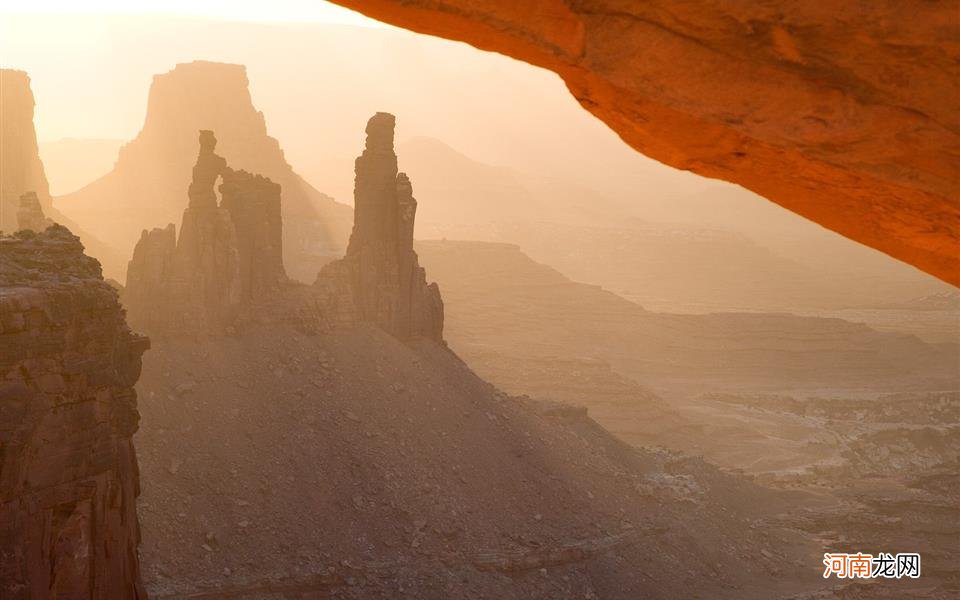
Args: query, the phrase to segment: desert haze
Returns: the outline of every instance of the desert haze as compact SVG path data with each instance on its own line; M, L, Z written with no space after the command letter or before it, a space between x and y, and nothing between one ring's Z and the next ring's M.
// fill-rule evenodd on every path
M734 184L669 167L636 151L576 100L556 73L501 55L386 25L324 2L150 3L127 8L105 1L0 11L0 598L490 598L941 599L960 595L960 291L945 281L818 225ZM500 3L438 17L427 6L411 27L407 10L425 3L346 2L404 26L474 40L468 22ZM868 553L866 573L838 575L830 556ZM776 53L812 52L771 29ZM870 571L889 552L896 576ZM941 222L936 232L960 237L957 222ZM500 5L503 22L530 17ZM591 22L591 36L617 20Z

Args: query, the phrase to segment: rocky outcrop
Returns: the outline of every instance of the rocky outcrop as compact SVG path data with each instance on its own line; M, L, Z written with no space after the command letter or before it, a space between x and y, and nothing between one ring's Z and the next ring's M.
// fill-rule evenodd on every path
M268 135L265 116L253 106L246 70L243 65L199 61L178 65L170 72L154 76L149 94L146 119L138 136L121 149L116 165L111 172L82 189L57 199L57 205L70 216L117 245L129 257L142 230L179 220L183 209L181 200L188 192L184 174L191 168L195 154L195 137L197 130L211 130L217 133L219 154L226 158L233 168L261 174L282 187L283 250L287 271L292 277L308 282L313 280L322 265L342 255L350 230L350 208L319 192L297 174L286 160L278 141ZM124 280L122 271L108 275Z
M0 597L12 599L57 598L146 598L140 579L137 545L140 540L135 500L139 493L138 468L132 438L139 425L134 386L140 374L141 354L150 346L147 339L130 331L114 290L102 280L99 262L84 255L80 240L59 224L39 234L27 231L0 238Z
M39 201L49 206L49 187L40 157L33 122L35 101L30 86L30 79L26 72L9 69L0 69L0 223L0 230L10 232L18 230L17 216L23 194L33 192Z
M188 192L189 203L184 211L179 239L172 223L165 229L143 231L128 267L128 283L124 298L133 322L148 332L217 332L229 327L242 309L276 294L286 278L283 264L280 186L261 176L230 169L225 159L215 152L217 141L212 131L202 130L199 137L200 147ZM218 181L222 198L218 198L216 190Z
M451 0L334 0L339 4L411 30L463 41L556 71L579 102L639 151L671 166L735 182L817 223L913 265L956 285L960 284L960 212L956 192L960 177L960 115L954 99L960 96L960 80L956 76L958 30L955 4L918 1L861 3L733 2L684 3L673 0L638 2L532 0L528 2Z
M221 207L227 210L236 233L242 299L247 300L261 298L275 292L279 283L286 279L283 258L283 227L281 213L281 186L260 175L226 169L222 174L223 182L220 187L222 198Z
M0 230L9 233L20 228L18 217L23 193L34 193L42 211L50 220L66 226L79 237L89 253L108 266L114 266L120 261L116 250L76 225L53 206L48 183L40 156L33 120L35 104L27 72L9 69L0 69Z
M442 342L443 305L438 286L434 283L427 285L425 270L420 267L413 245L413 230L417 204L413 196L411 183L405 173L398 173L397 157L394 151L395 116L385 113L378 113L369 120L366 129L366 147L355 163L355 209L354 226L345 257L324 267L315 284L323 299L324 312L340 325L356 322L371 322L400 339L423 337Z
M17 214L18 229L39 232L44 230L49 226L53 224L52 220L46 218L37 196L35 192L28 192L20 196L20 204Z

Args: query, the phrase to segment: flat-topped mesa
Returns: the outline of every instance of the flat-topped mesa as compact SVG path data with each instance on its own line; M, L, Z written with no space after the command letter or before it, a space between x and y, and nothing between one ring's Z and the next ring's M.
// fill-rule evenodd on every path
M362 322L373 323L400 339L423 337L442 342L443 305L438 286L434 283L428 285L413 248L413 231L417 205L409 178L398 171L397 160L393 145L395 116L378 112L367 123L365 149L355 164L355 200L354 225L345 258L323 267L315 285L320 290L326 315L337 326L352 326Z
M143 127L136 138L122 148L112 171L81 189L57 199L57 205L67 214L116 246L124 258L124 264L105 271L114 278L124 280L124 269L142 230L179 222L183 212L184 197L190 197L188 172L195 165L208 173L217 173L219 166L210 147L210 164L196 163L196 134L199 129L216 131L216 153L227 159L231 168L262 174L283 187L284 250L285 270L293 278L310 283L322 265L343 255L352 225L352 209L315 189L291 168L278 141L269 135L265 115L253 105L247 71L243 65L198 61L177 65L172 71L154 76L149 92ZM198 202L212 208L214 182L203 180L203 171L196 178L205 183L195 190Z
M57 223L40 233L22 231L11 236L0 236L0 497L0 581L0 598L22 599L37 598L145 599L138 559L139 529L135 502L140 490L136 455L132 440L139 423L134 386L140 376L141 358L150 341L130 331L115 290L102 279L99 262L85 255L79 239Z
M20 196L20 203L17 213L18 230L30 230L36 232L41 232L54 223L45 216L37 194L31 191L25 193Z
M199 150L188 192L189 203L184 212L178 240L173 223L161 230L143 231L128 267L128 282L124 297L133 322L147 331L174 334L186 332L211 333L221 331L232 325L244 309L275 294L285 279L282 249L281 187L264 177L228 168L226 160L215 153L217 141L213 131L200 130ZM216 191L218 179L222 199L219 203Z

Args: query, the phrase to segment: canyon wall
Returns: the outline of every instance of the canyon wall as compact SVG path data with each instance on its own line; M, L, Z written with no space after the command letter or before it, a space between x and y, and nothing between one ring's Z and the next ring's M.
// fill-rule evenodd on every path
M404 28L465 42L556 71L582 106L601 119L637 150L666 164L706 176L735 182L821 225L913 265L957 286L960 282L960 209L957 192L960 181L960 79L955 76L960 55L960 25L954 3L882 0L866 4L849 0L827 4L779 1L750 3L716 0L687 4L673 0L626 2L614 0L532 0L528 2L452 0L334 0L339 4Z
M443 328L443 305L437 283L427 283L425 270L420 266L413 245L413 231L417 205L409 178L398 170L397 156L394 150L395 116L385 113L377 113L367 123L365 149L355 162L354 225L345 257L324 267L314 285L321 293L325 313L341 324L357 321L373 323L399 338L425 337L440 342Z
M114 289L103 281L98 261L85 256L79 239L62 226L55 225L38 234L27 230L0 238L0 484L0 597L9 599L62 598L146 598L140 580L137 545L140 540L135 500L140 491L137 461L132 442L139 421L134 386L140 374L141 358L150 341L130 331Z

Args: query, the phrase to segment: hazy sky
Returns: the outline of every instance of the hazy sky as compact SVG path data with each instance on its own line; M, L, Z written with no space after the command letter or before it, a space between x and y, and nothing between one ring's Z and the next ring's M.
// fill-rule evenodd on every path
M373 27L386 27L386 25L339 6L317 0L93 0L0 0L0 14L95 14L99 13L124 14L157 14L219 18L259 22L288 22L293 21L316 22Z

